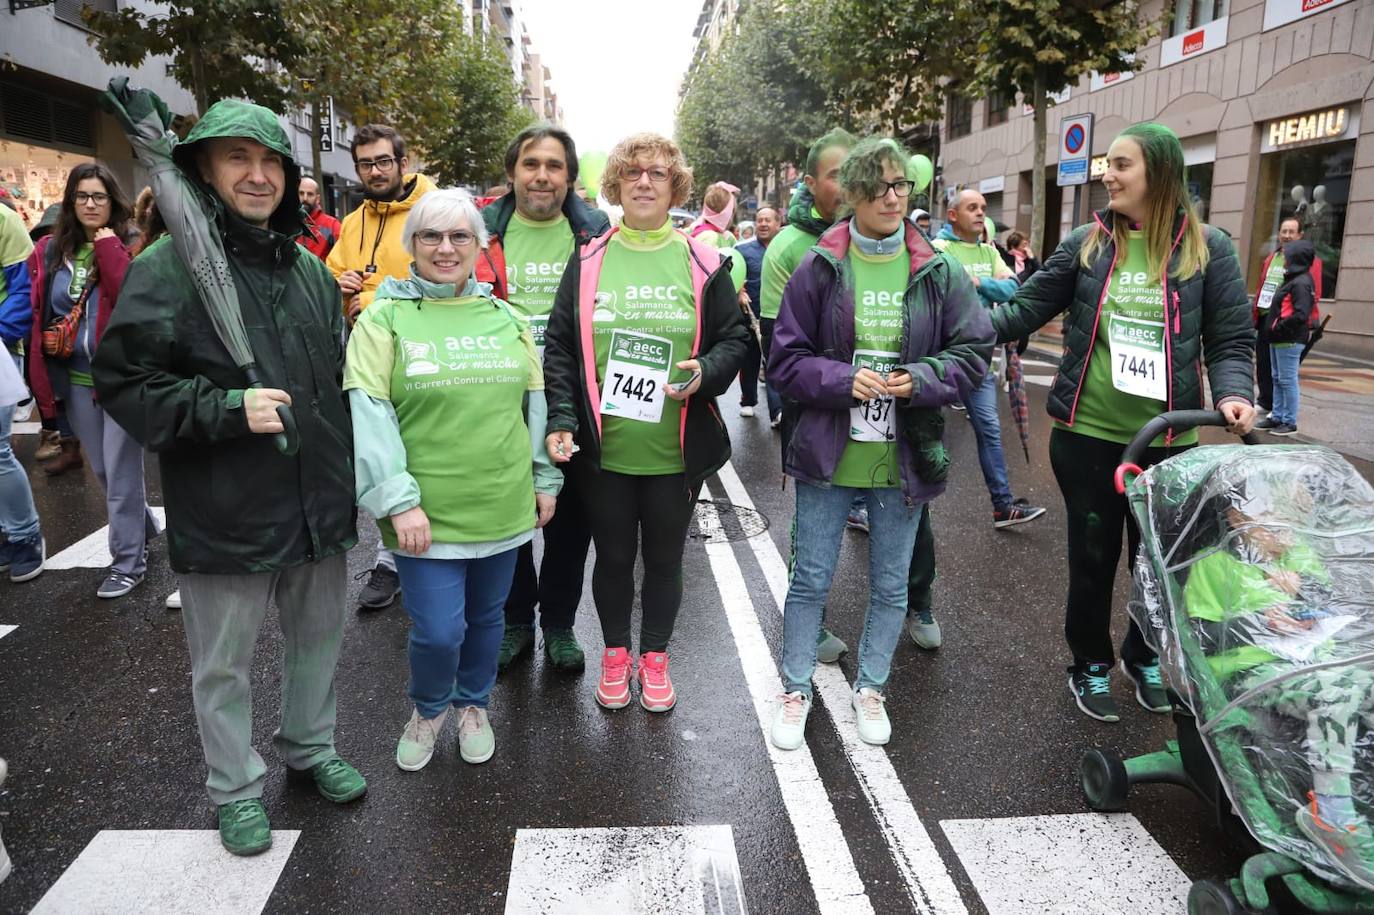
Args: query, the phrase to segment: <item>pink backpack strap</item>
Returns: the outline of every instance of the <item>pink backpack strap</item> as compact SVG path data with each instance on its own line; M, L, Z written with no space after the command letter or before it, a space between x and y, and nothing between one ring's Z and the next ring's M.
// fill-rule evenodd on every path
M620 229L616 228L582 246L580 253L579 297L578 301L579 333L585 384L599 438L602 433L602 422L599 409L600 397L599 385L597 381L597 363L593 335L593 320L600 273L610 238Z
M722 259L718 249L684 233L689 245L689 264L692 280L695 321L695 329L690 358L695 358L699 355L702 339L704 301L703 296L704 288L711 275L719 269ZM685 458L685 432L687 416L691 401L689 400L681 411L679 435L680 446Z

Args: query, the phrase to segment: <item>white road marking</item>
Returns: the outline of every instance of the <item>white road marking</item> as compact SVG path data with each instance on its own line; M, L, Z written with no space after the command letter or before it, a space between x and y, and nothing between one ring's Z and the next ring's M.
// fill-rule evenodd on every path
M0 624L0 639L17 629L17 625Z
M870 913L874 911L827 792L808 747L789 752L775 748L768 737L780 684L779 675L731 544L725 542L704 544L728 621L787 814L793 826L820 912L825 913ZM716 513L713 505L701 505L698 515Z
M12 424L12 435L35 435L40 433L41 429L41 423L35 422L17 422Z
M46 560L45 568L51 570L61 570L77 568L108 568L113 561L108 549L108 524ZM164 530L166 525L165 510L161 507L151 507L152 512Z
M747 915L732 829L727 825L693 826L551 829L518 829L512 860L504 915L599 915L604 912L649 913L681 913L685 915Z
M1023 378L1026 383L1042 386L1051 386L1055 376L1051 375L1034 375L1026 374Z
M852 687L838 665L818 664L812 680L841 737L843 748L906 885L907 892L917 912L938 915L966 912L961 896L883 748L869 745L858 740L851 703ZM767 532L747 540L763 571L779 613L783 610L788 584L787 564ZM732 465L727 463L717 474L727 498L735 505L753 509L753 503Z
M1054 369L1058 369L1059 363L1023 357L1021 361L1024 368L1030 366Z
M115 915L156 912L162 915L250 915L263 911L301 832L273 830L273 845L266 853L246 858L233 856L221 846L217 830L101 830L33 909L31 915L65 915L75 912Z
M1091 814L941 821L941 825L991 915L1133 915L1185 911L1190 881L1132 814Z

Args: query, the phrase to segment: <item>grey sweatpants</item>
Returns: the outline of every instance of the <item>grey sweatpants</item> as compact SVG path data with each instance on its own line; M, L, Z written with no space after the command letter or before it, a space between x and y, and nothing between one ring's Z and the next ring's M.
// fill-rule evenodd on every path
M144 478L144 448L105 413L92 397L92 388L66 384L65 372L53 371L50 376L66 404L66 414L91 466L105 493L108 523L108 545L112 558L111 570L137 577L145 575L147 562L147 542L159 533L158 523L147 506Z
M273 599L278 607L284 642L280 724L272 740L288 767L304 770L333 756L336 707L334 676L343 636L347 574L346 553L316 562L275 572L227 575L187 574L180 576L184 622L191 659L193 699L208 771L207 792L216 805L262 795L266 765L252 744L251 664L258 633Z

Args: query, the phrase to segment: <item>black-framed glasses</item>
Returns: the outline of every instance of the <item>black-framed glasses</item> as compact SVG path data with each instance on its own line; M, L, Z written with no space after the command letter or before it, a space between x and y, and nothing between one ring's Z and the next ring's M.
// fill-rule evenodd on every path
M107 193L99 192L78 192L74 193L74 202L78 205L86 205L88 202L97 206L102 206L109 202L111 196Z
M872 199L879 199L886 196L889 190L894 191L899 199L908 197L915 186L915 182L905 179L892 182L877 182L876 189Z
M374 169L383 174L388 174L395 168L398 160L390 156L373 159L361 159L355 161L355 166L358 173L364 175Z
M659 184L667 182L672 175L667 168L656 166L647 169L636 166L629 166L622 170L622 179L631 183L637 183L646 173L652 183Z
M472 244L477 239L474 234L464 229L446 233L435 230L424 230L414 234L415 240L426 247L438 247L446 238L455 247L466 247Z

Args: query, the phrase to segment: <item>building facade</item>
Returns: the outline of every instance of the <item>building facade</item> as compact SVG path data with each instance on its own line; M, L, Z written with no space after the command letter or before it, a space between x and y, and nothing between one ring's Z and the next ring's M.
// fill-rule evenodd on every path
M0 69L0 184L17 203L28 224L36 223L46 206L60 201L70 168L81 162L97 159L110 167L132 199L148 182L116 120L99 109L96 100L114 74L129 74L132 84L155 91L179 117L195 113L193 96L167 75L168 59L151 58L138 68L119 68L104 64L87 41L90 34L81 19L82 0L61 0L52 4L0 14L0 57L10 65ZM338 117L331 126L334 151L323 155L323 184L327 208L343 216L351 187L357 187L348 148L352 130ZM293 144L296 159L309 171L311 164L311 139L305 114L282 119ZM119 7L152 10L154 3L124 1ZM114 10L114 0L99 0L91 5Z
M513 80L520 91L521 102L538 119L562 126L563 112L552 85L553 75L534 49L519 4L513 0L469 0L471 13L464 22L470 33L486 35L500 42L511 67Z
M1275 246L1280 218L1297 215L1324 262L1322 309L1332 316L1325 345L1349 353L1374 358L1374 0L1180 0L1161 37L1138 53L1144 67L1133 74L1092 74L1061 91L1048 114L1046 251L1108 200L1100 179L1111 140L1129 124L1153 119L1174 129L1183 141L1191 191L1201 217L1233 235L1249 287L1255 287L1261 262ZM963 187L979 188L988 199L989 215L1008 226L1029 230L1031 210L1032 118L1029 109L997 99L952 100L942 126L941 169L945 195ZM1094 115L1089 182L1075 212L1073 188L1055 186L1061 119L1090 112ZM1163 15L1164 3L1156 1L1152 13Z

